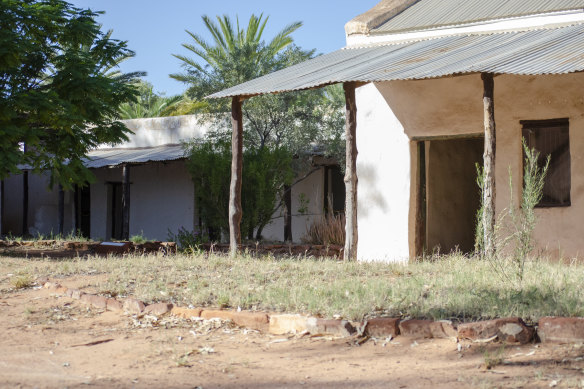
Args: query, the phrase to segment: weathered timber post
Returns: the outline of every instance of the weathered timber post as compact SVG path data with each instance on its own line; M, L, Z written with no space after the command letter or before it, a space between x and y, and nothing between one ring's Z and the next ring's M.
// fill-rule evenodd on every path
M288 242L292 242L293 239L292 234L292 203L291 188L289 185L285 185L284 188L284 241Z
M426 221L427 217L426 210L426 158L425 154L426 148L425 141L419 141L417 144L417 177L418 183L417 187L416 208L416 221L415 226L416 230L415 235L415 254L417 258L424 257L426 246Z
M122 231L121 240L129 240L130 214L130 166L124 163L122 166L122 227Z
M62 185L59 184L58 187L58 234L62 237L63 237L64 229L64 191Z
M1 180L0 183L0 236L1 238L4 228L3 229L4 222L4 211L5 205L4 207L5 202L4 185L4 180Z
M22 237L26 236L28 233L28 217L29 195L29 185L28 174L29 176L27 169L23 173L23 194L22 225Z
M345 131L346 143L346 166L344 179L346 190L345 219L346 219L345 230L345 238L344 259L349 260L356 259L357 253L358 236L357 219L357 187L358 179L356 169L356 160L358 152L356 142L356 117L357 111L355 97L355 82L343 83L346 105L346 127Z
M483 95L484 117L484 152L483 156L484 162L484 180L483 201L484 209L483 214L484 246L483 253L486 258L492 257L495 253L494 231L495 225L495 201L496 197L495 176L496 136L494 109L494 82L492 73L482 73L481 76L483 83L484 91Z
M231 175L229 205L229 219L230 241L230 254L232 257L236 256L241 239L241 227L242 211L241 200L243 152L243 127L241 102L240 97L236 96L232 98L232 154Z

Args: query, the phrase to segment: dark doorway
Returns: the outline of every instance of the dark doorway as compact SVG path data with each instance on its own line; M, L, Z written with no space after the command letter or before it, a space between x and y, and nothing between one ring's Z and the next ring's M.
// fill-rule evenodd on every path
M344 178L339 165L332 165L330 166L325 166L324 175L324 209L327 214L330 210L335 214L344 213L345 209L345 187Z
M76 187L76 193L75 191L76 200L75 207L76 205L75 214L76 219L75 221L75 225L77 229L76 233L77 233L84 237L89 238L90 236L90 210L91 206L90 195L90 187L91 186L87 185L83 187Z
M111 188L110 207L111 233L111 239L122 240L122 183L116 182L114 183L110 183Z
M482 158L484 143L483 138L466 138L462 139L436 140L429 141L429 149L426 156L427 166L427 249L433 252L448 253L457 249L464 253L468 253L474 251L474 243L476 216L480 206L480 194L476 179L477 175L476 164L482 165Z

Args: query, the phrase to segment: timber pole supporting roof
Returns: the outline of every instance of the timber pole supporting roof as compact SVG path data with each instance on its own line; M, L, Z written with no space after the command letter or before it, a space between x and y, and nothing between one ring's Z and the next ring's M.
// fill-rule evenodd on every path
M499 74L534 75L570 73L584 71L584 23L561 27L533 29L525 31L488 33L468 35L454 35L418 41L344 48L210 95L209 99L239 96L243 97L315 88L337 83L352 82L375 82L399 80L415 80L484 72Z

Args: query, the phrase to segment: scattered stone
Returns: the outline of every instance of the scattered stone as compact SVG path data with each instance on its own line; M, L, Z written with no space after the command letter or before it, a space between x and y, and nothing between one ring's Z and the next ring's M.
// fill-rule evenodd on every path
M368 320L364 323L364 327L363 334L372 337L384 338L389 336L394 337L400 334L399 326L400 318L373 318Z
M104 309L106 309L107 303L107 298L103 296L96 295L90 294L83 294L80 299L83 303L89 304L97 308Z
M123 311L124 308L122 302L119 301L113 298L108 298L106 301L106 309L109 311L119 312Z
M512 317L469 323L465 323L458 326L458 338L474 340L481 340L493 338L495 337L501 341L513 343L518 342L524 344L532 341L535 333L534 329L526 325L523 320L517 317Z
M140 314L144 311L145 307L145 304L141 301L131 298L129 298L124 301L123 306L124 311L125 311L131 314Z
M156 304L151 304L145 307L144 312L144 313L149 314L157 315L158 316L166 314L172 310L173 308L173 304L167 303L154 303Z
M81 299L81 295L82 297L85 293L77 289L72 289L71 296L71 298L79 300Z
M198 308L194 308L194 309L178 307L173 307L171 310L171 315L182 318L187 319L197 318L201 316L200 315L202 311L202 309Z
M268 331L269 327L269 318L266 313L256 312L235 312L233 316L233 321L239 326L248 328L264 332Z
M425 338L449 338L457 336L457 332L454 328L451 322L447 321L417 320L404 320L399 323L400 335L418 339Z
M234 318L235 314L235 312L226 310L202 310L200 314L200 317L204 319L209 319L218 318L224 320L230 320L235 322Z
M580 343L584 342L584 318L578 317L568 318L570 317L544 317L539 320L538 325L537 333L540 339L544 343L548 342L565 343Z
M312 334L333 335L337 336L346 337L350 336L357 331L355 329L347 320L332 320L312 318L307 318L307 330Z
M278 315L271 315L269 319L269 333L277 335L281 335L289 333L300 333L304 331L308 331L308 317L295 314L282 314Z

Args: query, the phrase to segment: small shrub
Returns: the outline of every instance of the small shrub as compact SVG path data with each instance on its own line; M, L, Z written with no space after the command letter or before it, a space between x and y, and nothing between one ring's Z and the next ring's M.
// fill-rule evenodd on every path
M32 278L28 275L21 275L11 280L11 282L15 289L24 289L33 286L33 282Z
M344 214L335 215L329 214L328 215L322 216L317 219L311 224L306 233L304 240L309 243L327 245L331 244L344 246L345 242L345 218Z
M143 231L139 234L134 235L129 238L130 242L137 244L141 244L145 243L149 241L143 234Z
M189 231L184 227L180 227L177 233L173 233L169 228L168 231L168 240L171 241L176 242L179 249L183 251L198 251L199 246L203 243L208 242L208 237L205 235L197 231Z

